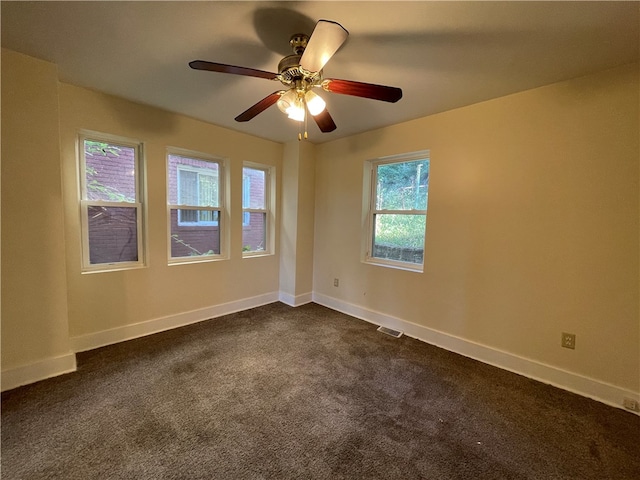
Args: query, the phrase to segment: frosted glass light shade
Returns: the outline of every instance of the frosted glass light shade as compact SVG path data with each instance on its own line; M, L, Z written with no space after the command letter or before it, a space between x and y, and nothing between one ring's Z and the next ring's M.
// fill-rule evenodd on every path
M306 93L305 98L306 104L310 114L314 116L318 115L320 113L324 110L326 106L326 102L318 95L310 90Z
M302 100L296 91L292 89L283 94L277 102L278 109L289 116L288 118L298 121L303 121L305 114L305 108Z
M297 99L297 93L293 90L289 90L278 99L277 104L278 108L284 113L288 113L287 110L294 105Z
M303 121L305 117L305 111L304 106L300 100L293 106L292 106L287 110L288 118L292 119L296 121Z

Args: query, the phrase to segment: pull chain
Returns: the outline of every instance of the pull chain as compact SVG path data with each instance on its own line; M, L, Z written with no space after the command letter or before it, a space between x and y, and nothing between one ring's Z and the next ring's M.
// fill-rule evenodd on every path
M298 140L300 141L304 138L305 140L308 139L308 134L307 130L308 124L308 111L306 103L306 101L303 96L302 102L304 114L304 117L302 122L300 122L298 136Z

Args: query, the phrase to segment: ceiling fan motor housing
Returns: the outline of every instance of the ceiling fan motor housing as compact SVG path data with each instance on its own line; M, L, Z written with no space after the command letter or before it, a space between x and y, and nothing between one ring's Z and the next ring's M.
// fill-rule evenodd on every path
M278 64L279 80L285 85L289 87L295 84L301 85L305 83L307 88L320 83L321 79L321 72L310 73L301 69L300 64L301 54L295 54L284 57Z
M284 57L279 63L278 66L278 71L280 75L282 82L288 85L294 82L298 79L302 78L303 74L300 69L300 65L301 54L295 54Z
M311 86L320 84L321 78L321 72L309 72L301 68L300 61L307 46L310 37L302 33L296 33L290 39L290 44L293 50L294 54L285 57L279 62L278 67L279 79L284 85L295 88L302 91L308 90Z

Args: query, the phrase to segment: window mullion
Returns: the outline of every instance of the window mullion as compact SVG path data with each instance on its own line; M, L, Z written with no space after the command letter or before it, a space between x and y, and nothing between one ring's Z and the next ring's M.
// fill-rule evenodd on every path
M217 211L221 211L220 207L201 206L189 205L169 205L167 206L171 209L188 210L200 210Z
M374 210L374 214L380 214L401 215L426 215L426 210Z
M122 207L126 208L129 207L133 208L134 207L139 207L142 205L141 202L115 202L96 200L81 200L81 204L89 206L95 206L118 207Z
M265 209L247 208L245 208L244 207L243 212L254 213L267 213L267 210Z

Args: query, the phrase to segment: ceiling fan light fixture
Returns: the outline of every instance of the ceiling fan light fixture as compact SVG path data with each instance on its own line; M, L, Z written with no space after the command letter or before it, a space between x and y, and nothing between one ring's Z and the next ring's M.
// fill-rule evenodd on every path
M293 90L288 90L287 92L281 95L276 104L280 111L284 113L288 113L287 110L292 107L295 103L297 99L297 93Z
M289 116L287 117L299 122L303 121L305 116L305 108L303 99L296 90L292 89L281 95L277 102L278 109Z
M300 103L301 104L297 105L291 107L287 110L288 118L301 122L304 121L305 117L305 111L304 106Z
M310 114L314 117L324 111L326 106L326 102L318 95L314 91L309 90L305 95L305 101Z
M304 34L296 34L291 37L290 43L294 54L286 56L278 63L278 74L257 69L200 60L190 61L189 65L192 69L246 76L278 81L284 85L284 89L273 92L247 109L234 119L238 122L246 122L275 104L290 118L301 123L298 138L307 138L307 126L309 115L313 117L314 122L324 134L336 130L336 125L326 108L325 100L311 91L314 87L320 87L327 92L360 97L394 103L402 98L401 88L332 78L323 78L323 67L345 42L349 35L348 31L337 22L329 20L318 20L311 36Z

